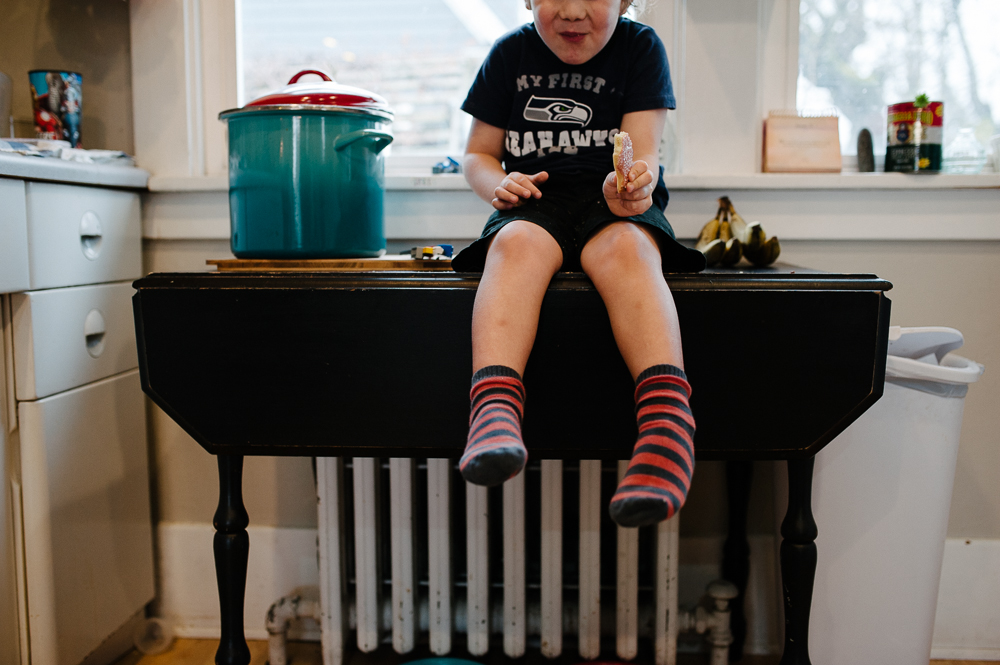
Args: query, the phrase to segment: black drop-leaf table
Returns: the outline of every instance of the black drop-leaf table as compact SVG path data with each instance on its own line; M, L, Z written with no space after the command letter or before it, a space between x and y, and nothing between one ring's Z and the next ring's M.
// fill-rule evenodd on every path
M411 457L459 458L466 439L471 351L470 322L478 275L439 271L343 272L257 272L153 274L136 281L133 301L143 391L209 452L219 457L220 493L214 546L222 616L222 638L215 662L240 665L250 662L243 631L243 606L248 556L247 515L242 499L242 464L244 455ZM771 268L666 275L680 317L686 369L693 391L691 406L697 421L696 454L699 460L789 460L789 503L780 552L785 614L784 665L808 665L808 622L816 560L816 529L810 503L814 455L882 396L888 337L891 284L873 275L824 273L779 265ZM636 433L632 380L614 342L607 313L596 290L582 273L558 273L543 301L536 341L524 377L529 401L523 435L534 459L628 459Z

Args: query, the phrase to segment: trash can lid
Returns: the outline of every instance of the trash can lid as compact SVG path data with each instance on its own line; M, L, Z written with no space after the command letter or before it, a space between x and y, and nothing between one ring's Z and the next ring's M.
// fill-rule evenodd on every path
M953 328L945 327L910 327L890 326L889 333L888 355L914 359L920 359L933 353L936 357L936 361L940 362L946 354L959 348L964 344L964 338L961 332Z
M889 332L889 340L886 370L886 380L915 387L922 383L935 384L966 385L977 381L985 369L981 364L950 352L964 345L964 338L959 330L945 327L907 327L891 326Z

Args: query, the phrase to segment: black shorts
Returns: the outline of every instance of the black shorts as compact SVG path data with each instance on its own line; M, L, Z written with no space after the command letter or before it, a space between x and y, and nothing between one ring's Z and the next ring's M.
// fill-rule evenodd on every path
M539 187L543 194L541 198L528 200L522 205L507 211L495 211L489 218L480 238L460 252L452 261L452 268L458 272L481 272L484 268L490 240L505 224L517 220L525 220L541 226L557 241L562 250L563 258L562 271L581 271L580 254L591 234L606 222L629 221L651 227L659 245L664 272L699 272L707 266L702 252L684 246L675 239L674 233L662 210L655 205L641 215L620 218L610 211L600 188L591 183L555 182L551 179Z

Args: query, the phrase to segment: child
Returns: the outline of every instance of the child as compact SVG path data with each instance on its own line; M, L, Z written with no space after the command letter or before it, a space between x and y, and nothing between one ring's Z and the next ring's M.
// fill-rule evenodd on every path
M482 485L496 485L521 472L528 457L520 434L525 390L520 380L534 341L543 295L557 270L583 270L592 281L606 304L617 345L637 384L636 393L639 435L628 470L610 504L611 517L624 527L652 524L672 516L684 503L694 465L692 439L695 428L688 404L690 389L685 377L677 314L662 271L699 271L706 265L701 253L678 244L662 212L668 198L656 155L668 108L675 108L664 47L652 29L622 17L632 0L525 0L535 20L499 39L483 64L462 108L474 117L464 161L464 173L473 190L496 208L479 239L453 260L455 271L483 271L472 318L473 371L469 438L459 466L466 481ZM620 129L632 137L635 160L619 193L612 167L613 137Z

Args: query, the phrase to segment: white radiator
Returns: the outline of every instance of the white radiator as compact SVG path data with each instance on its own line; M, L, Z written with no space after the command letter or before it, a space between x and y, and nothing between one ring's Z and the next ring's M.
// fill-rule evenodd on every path
M627 463L541 461L495 490L463 483L452 460L392 458L386 465L373 458L320 458L316 460L319 503L320 618L324 665L340 665L353 632L358 650L371 653L385 643L401 654L425 643L433 655L480 656L495 648L516 659L532 648L553 659L567 649L587 659L614 654L623 659L633 659L641 649L653 651L657 665L675 665L678 626L711 631L712 663L725 663L729 644L727 588L716 599L716 612L677 613L678 517L645 529L626 529L611 524L605 507ZM576 645L563 645L567 637L575 635Z

